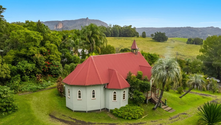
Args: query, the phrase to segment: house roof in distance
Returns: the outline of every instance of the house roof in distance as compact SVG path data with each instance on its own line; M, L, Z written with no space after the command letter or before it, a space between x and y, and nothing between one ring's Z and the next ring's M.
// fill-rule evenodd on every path
M92 85L106 84L112 82L110 83L115 83L110 81L115 81L119 82L115 84L120 83L116 89L121 89L129 86L124 83L126 82L121 79L122 78L126 79L128 73L130 70L133 74L137 74L137 71L142 71L144 76L147 76L149 80L151 76L151 67L149 64L141 54L139 51L137 54L135 54L131 52L127 52L129 53L125 53L111 54L103 55L91 56L87 59L81 64L76 67L74 71L69 74L63 81L65 83L71 85L87 86ZM120 79L114 80L113 80L110 74L111 73L110 69L114 69L116 73L114 73L115 77ZM108 85L109 88L115 88L111 86L113 85Z

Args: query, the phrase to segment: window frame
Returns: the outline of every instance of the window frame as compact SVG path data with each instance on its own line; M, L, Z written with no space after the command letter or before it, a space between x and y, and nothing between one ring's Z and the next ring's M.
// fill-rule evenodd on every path
M126 91L124 89L123 94L123 99L125 102L126 98Z
M68 88L68 98L70 98L70 88Z
M91 95L91 99L94 100L96 99L96 92L93 88ZM93 95L93 93L94 94L94 98ZM94 90L94 93L93 92Z
M77 98L78 100L82 100L82 94L81 90L78 90L77 93ZM80 93L80 99L79 96L79 91Z
M112 101L116 102L117 100L117 92L115 91L113 91L112 96ZM114 98L114 94L115 96L115 101Z

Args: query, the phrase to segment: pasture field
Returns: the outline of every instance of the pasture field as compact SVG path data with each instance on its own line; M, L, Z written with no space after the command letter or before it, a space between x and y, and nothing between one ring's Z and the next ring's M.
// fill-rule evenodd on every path
M186 38L169 38L168 41L164 42L157 42L153 40L149 37L145 38L138 37L140 38L134 37L107 37L108 43L118 49L125 48L130 48L132 44L133 40L136 40L137 46L139 47L139 51L143 50L144 52L155 53L160 55L164 57L170 57L174 58L175 57L184 59L188 58L193 59L191 58L196 58L196 56L200 54L199 51L200 47L201 47L200 45L196 45L186 44Z
M183 125L187 124L192 125L196 124L199 118L197 114L197 108L204 103L213 99L212 97L203 96L190 93L181 99L178 97L181 95L172 90L164 93L163 100L167 98L167 104L176 111L172 113L167 112L160 108L154 111L152 109L154 105L151 103L143 104L144 111L145 109L145 114L143 118L136 120L125 120L121 118L117 118L110 113L106 111L99 111L84 113L86 112L74 112L67 108L65 104L65 98L60 97L56 88L53 89L40 91L29 94L20 95L16 94L15 97L17 103L19 107L18 111L6 116L0 116L0 124L3 125L31 125L29 124L36 125L52 125L69 124L67 123L74 124L80 124L78 125L88 124L88 122L98 124L96 123L108 124L112 123L119 124L133 123L154 124L179 124Z

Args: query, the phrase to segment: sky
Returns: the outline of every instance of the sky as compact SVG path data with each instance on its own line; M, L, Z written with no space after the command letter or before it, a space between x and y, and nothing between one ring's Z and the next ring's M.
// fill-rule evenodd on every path
M193 27L208 27L212 26L221 28L221 0L0 0L0 4L7 9L3 14L6 21L11 22L24 22L27 20L36 21L40 20L42 21L65 20L73 20L87 17L90 19L98 19L105 22L109 25L118 25L122 26L127 25L131 25L134 27L184 27L188 26Z

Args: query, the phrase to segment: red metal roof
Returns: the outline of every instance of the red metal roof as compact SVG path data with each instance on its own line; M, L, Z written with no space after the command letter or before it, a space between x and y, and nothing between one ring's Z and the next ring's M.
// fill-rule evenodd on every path
M135 40L134 40L132 45L131 48L132 49L138 49L137 45Z
M138 52L137 55L131 52L127 53L125 53L111 54L103 55L91 56L87 59L81 64L77 66L75 70L68 75L63 81L65 83L71 85L76 85L85 86L92 85L105 84L109 83L110 84L111 80L113 81L110 76L111 71L109 70L113 68L116 72L116 77L114 78L118 78L121 80L115 84L117 87L115 87L119 89L123 88L118 86L123 85L121 84L125 85L125 83L121 78L122 76L125 80L129 71L130 71L134 74L137 74L137 71L142 71L144 75L148 77L149 80L151 76L151 67L149 64L141 54L142 53ZM111 84L109 87L113 88ZM120 84L121 85L118 85L116 84Z
M113 69L109 69L109 78L110 78L109 82L106 87L106 88L111 89L121 89L130 87L129 83L115 70Z

